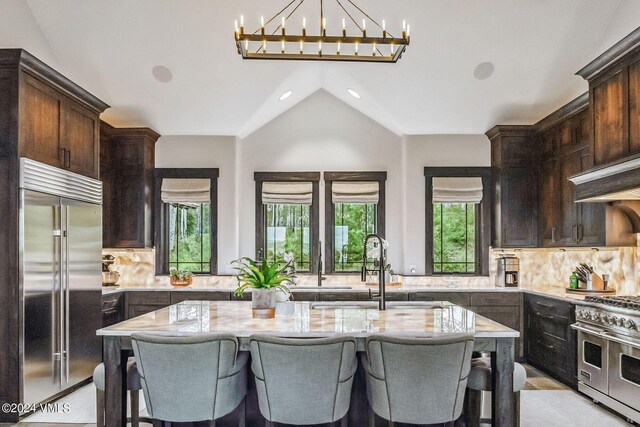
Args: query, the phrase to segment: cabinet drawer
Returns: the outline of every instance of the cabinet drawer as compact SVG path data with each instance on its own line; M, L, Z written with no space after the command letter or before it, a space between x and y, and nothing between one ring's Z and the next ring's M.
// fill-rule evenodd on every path
M170 296L171 292L167 291L133 291L127 293L128 304L131 305L141 304L142 305L161 305L165 306L170 305L171 301L171 297Z
M303 292L299 291L297 292L292 292L292 295L291 300L296 301L316 301L318 293L316 292Z
M332 292L318 291L318 301L356 301L358 296L356 292Z
M554 336L566 342L569 338L570 328L570 321L568 318L542 312L538 311L538 312L533 311L529 313L528 320L528 324L530 329L534 330Z
M118 293L112 293L114 294L102 295L102 311L104 312L116 310L120 309L120 305L122 294Z
M477 306L519 306L521 296L520 292L506 291L501 292L497 291L497 292L470 293L470 305L474 307Z
M464 306L468 306L470 300L469 293L465 292L418 292L410 294L410 300L417 301L448 301L454 304Z
M409 296L407 293L397 292L387 292L385 296L387 301L407 301ZM369 298L368 294L367 296L367 300Z
M128 314L127 318L129 319L145 314L152 312L165 307L166 306L160 305L133 304L128 306Z
M511 306L472 306L470 310L480 315L510 328L519 331L520 329L520 308L516 305Z
M567 319L571 319L573 307L571 303L552 298L526 294L526 308L532 312L547 315L552 315L558 317L563 317Z
M184 301L227 301L231 300L229 292L214 291L179 291L175 292L171 292L170 300L172 305Z

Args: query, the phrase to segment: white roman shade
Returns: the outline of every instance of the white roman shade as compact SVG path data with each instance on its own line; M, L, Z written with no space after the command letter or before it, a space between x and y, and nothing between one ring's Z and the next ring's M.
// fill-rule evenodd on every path
M433 203L480 203L483 195L483 190L482 179L479 177L433 177Z
M210 202L210 179L206 178L191 178L187 179L177 178L165 178L162 180L161 193L162 202L170 204L172 203L185 204L206 203Z
M332 199L333 203L378 203L379 199L379 181L333 181L332 186Z
M274 182L266 181L262 183L262 204L293 204L312 205L313 187L311 182Z

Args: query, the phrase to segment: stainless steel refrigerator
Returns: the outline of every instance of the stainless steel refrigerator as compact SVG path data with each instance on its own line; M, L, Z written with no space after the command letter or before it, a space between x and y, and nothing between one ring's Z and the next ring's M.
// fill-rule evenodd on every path
M90 377L94 368L102 359L102 344L95 332L101 325L102 185L99 181L26 159L21 159L20 168L21 207L20 224L20 254L22 306L22 394L24 403L32 404L44 401Z

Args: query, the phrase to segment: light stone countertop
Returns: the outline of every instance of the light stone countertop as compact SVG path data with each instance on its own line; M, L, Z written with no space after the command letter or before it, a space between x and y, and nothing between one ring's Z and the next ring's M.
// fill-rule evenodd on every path
M451 303L422 303L419 308L393 307L394 303L388 303L387 311L379 311L376 304L360 307L340 308L340 303L290 302L278 307L276 317L271 319L256 319L252 318L251 301L186 301L98 330L97 335L126 337L134 333L152 332L169 334L229 333L241 338L247 338L253 334L268 334L291 337L324 337L339 334L348 334L359 338L378 333L412 336L431 334L471 333L477 338L518 338L520 333ZM324 308L313 308L314 304L333 306ZM402 306L402 302L395 302L396 306Z
M386 289L387 293L441 292L526 292L568 301L582 301L587 294L566 292L565 287L557 284L523 285L519 287L498 287L490 283L464 283L456 284L454 288L443 279L442 283L434 284L404 284L400 286L391 286ZM150 291L195 292L233 292L236 288L235 282L226 282L213 284L196 284L186 287L158 286L151 287L145 286L131 286L103 287L103 295L125 291ZM324 285L320 287L306 285L302 286L290 286L290 290L294 292L303 292L358 293L377 292L378 287L361 283L350 283L343 286L338 284Z

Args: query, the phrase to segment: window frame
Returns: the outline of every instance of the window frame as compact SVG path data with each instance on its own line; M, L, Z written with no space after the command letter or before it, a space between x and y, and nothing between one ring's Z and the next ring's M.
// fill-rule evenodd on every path
M492 180L491 167L424 167L425 183L425 276L447 276L453 274L463 276L489 276L489 249L491 236ZM473 273L434 272L433 241L434 236L433 223L433 177L480 177L483 185L483 197L481 201L476 207L476 233L474 269Z
M156 248L156 275L169 275L169 237L166 228L169 211L169 207L162 202L161 193L162 179L167 178L187 179L192 178L208 178L210 182L210 244L210 273L194 273L194 275L204 276L217 275L218 263L217 233L218 217L218 186L219 168L156 168L154 172L155 177L154 190L154 207L153 212L155 244Z
M319 192L320 172L254 172L255 190L255 257L258 258L260 251L265 254L265 244L266 236L265 231L266 211L265 206L262 202L262 188L264 182L312 182L312 201L309 218L310 236L310 249L309 253L310 261L310 269L308 274L316 274L318 270L317 265L319 237Z
M335 261L334 257L335 249L335 206L332 200L332 190L333 182L338 181L377 181L379 184L379 200L376 207L376 233L385 238L386 224L385 214L386 208L386 196L385 186L387 178L387 171L365 171L363 172L324 172L325 190L325 244L324 253L326 274L359 274L361 272L335 271Z

